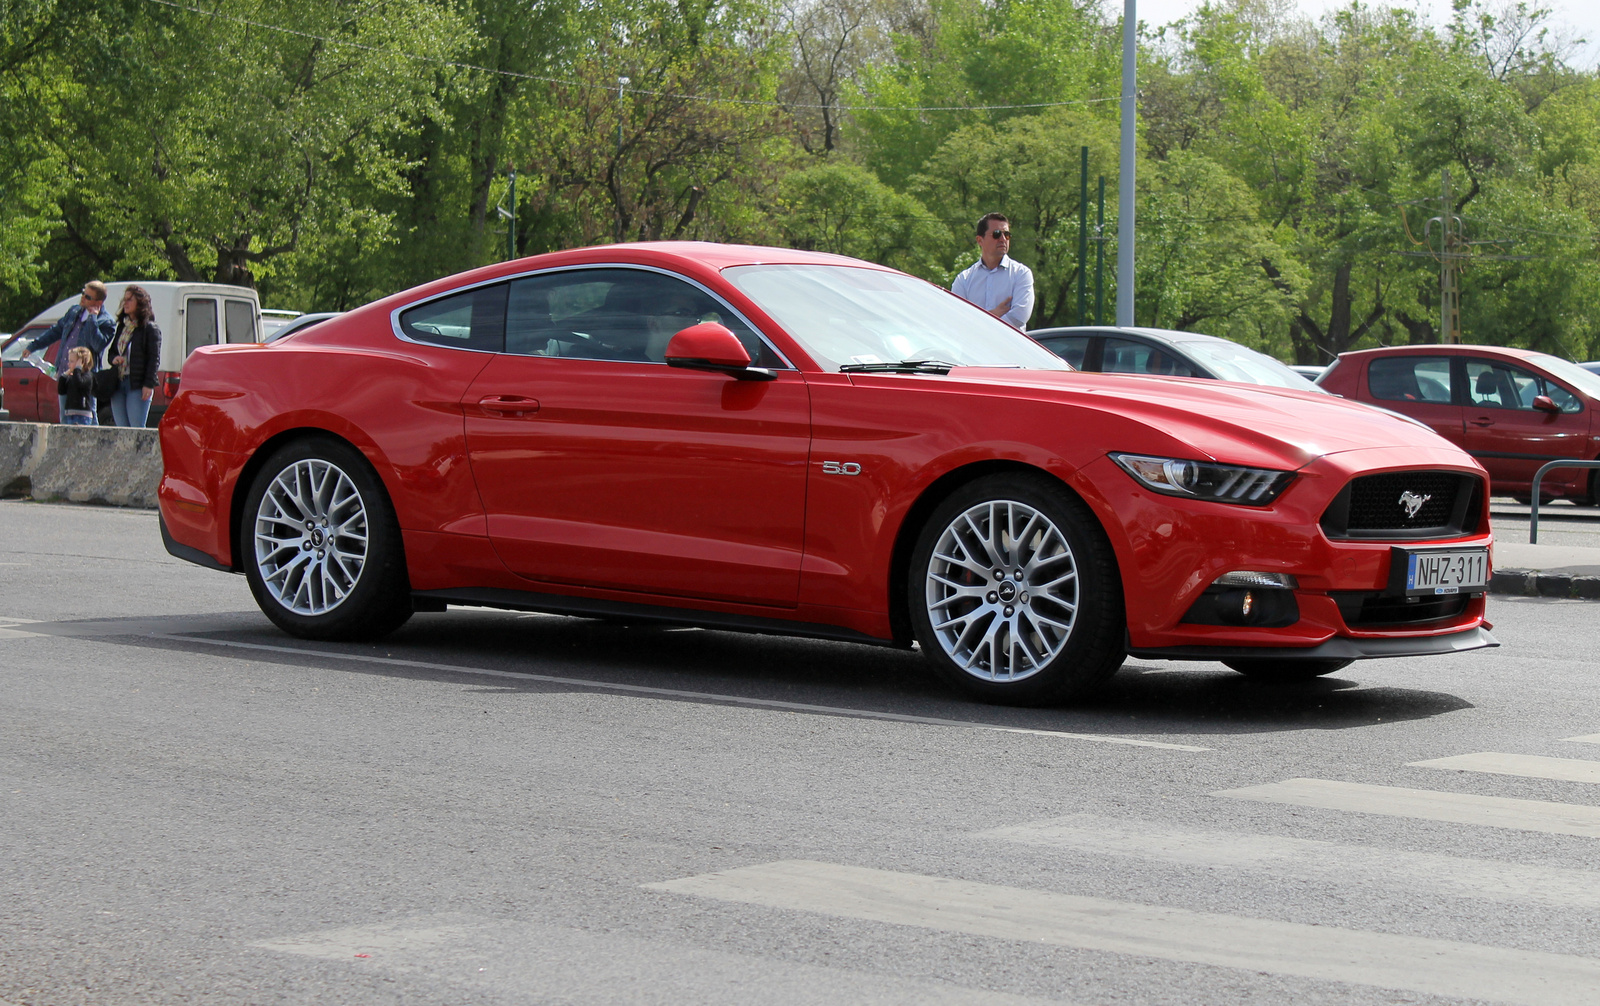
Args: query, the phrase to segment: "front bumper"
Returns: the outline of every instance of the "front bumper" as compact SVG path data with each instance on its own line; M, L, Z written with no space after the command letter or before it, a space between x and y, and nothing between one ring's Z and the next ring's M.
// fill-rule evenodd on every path
M1259 646L1218 646L1196 645L1145 648L1129 647L1129 656L1146 659L1217 661L1238 658L1280 658L1286 660L1329 659L1366 659L1446 654L1499 646L1485 623L1474 627L1443 635L1376 638L1335 637L1319 645L1307 648Z
M1392 562L1395 546L1467 547L1492 545L1485 504L1473 531L1443 539L1421 538L1414 540L1329 538L1319 522L1335 497L1352 478L1388 471L1445 470L1484 476L1461 452L1443 444L1438 448L1374 448L1320 457L1298 471L1296 481L1270 507L1250 508L1157 495L1142 489L1108 459L1085 469L1102 492L1102 522L1107 528L1122 571L1129 651L1135 655L1179 659L1214 659L1237 656L1288 656L1348 659L1448 652L1495 644L1486 631L1484 594L1463 594L1460 607L1439 617L1356 619L1363 597L1386 598L1393 593ZM1239 569L1293 575L1299 587L1293 593L1299 616L1292 624L1271 626L1196 624L1183 620L1203 593L1220 575Z

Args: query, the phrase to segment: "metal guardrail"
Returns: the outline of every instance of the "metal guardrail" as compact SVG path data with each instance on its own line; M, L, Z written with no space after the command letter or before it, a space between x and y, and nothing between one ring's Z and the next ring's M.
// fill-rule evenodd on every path
M1545 474L1552 469L1565 468L1600 469L1600 460L1559 459L1542 465L1537 471L1533 480L1530 504L1530 544L1537 544L1538 521L1540 501L1540 487Z

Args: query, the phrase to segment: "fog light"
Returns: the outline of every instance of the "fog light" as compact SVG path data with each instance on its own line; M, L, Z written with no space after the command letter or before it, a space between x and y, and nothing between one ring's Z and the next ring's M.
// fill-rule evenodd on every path
M1293 590L1298 587L1296 578L1291 574L1256 571L1241 571L1228 572L1217 578L1212 584L1217 587L1272 588Z
M1224 575L1212 583L1180 621L1191 624L1267 627L1281 627L1290 625L1299 620L1298 606L1293 590L1297 585L1293 576L1286 574L1245 571L1235 571Z

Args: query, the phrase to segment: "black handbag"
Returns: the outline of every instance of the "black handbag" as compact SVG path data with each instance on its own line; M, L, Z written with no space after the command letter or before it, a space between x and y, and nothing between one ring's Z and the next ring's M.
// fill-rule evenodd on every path
M121 380L120 369L110 363L117 338L113 337L101 350L98 369L92 374L92 387L95 397L100 400L108 399L118 390Z
M92 388L97 399L109 398L117 391L121 380L118 370L114 367L95 371L92 376Z

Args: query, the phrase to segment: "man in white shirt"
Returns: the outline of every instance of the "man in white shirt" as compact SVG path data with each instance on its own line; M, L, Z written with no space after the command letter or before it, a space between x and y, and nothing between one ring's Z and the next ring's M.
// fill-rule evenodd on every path
M980 249L980 260L957 276L951 288L952 292L1020 330L1024 329L1034 306L1033 274L1029 268L1009 258L1011 231L1009 221L1001 213L988 213L978 221L975 239Z

